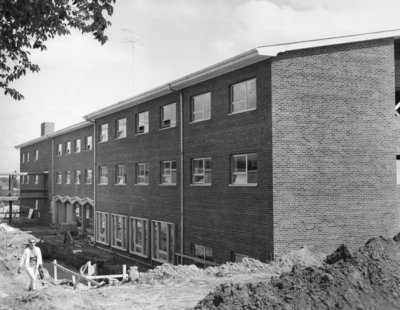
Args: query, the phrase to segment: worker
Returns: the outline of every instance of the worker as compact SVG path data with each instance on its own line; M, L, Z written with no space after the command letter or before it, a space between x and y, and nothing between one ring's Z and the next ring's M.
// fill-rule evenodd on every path
M18 273L21 273L21 268L25 268L30 278L29 291L36 289L36 280L38 276L38 270L42 268L42 258L41 251L39 247L35 246L37 240L33 239L28 239L28 245L25 249L22 256L18 269Z

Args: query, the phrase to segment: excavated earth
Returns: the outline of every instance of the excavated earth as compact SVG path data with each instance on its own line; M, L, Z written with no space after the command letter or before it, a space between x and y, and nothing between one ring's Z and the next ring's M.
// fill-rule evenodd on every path
M276 310L315 309L355 309L359 310L376 309L383 310L400 309L400 234L391 239L387 239L380 237L371 239L360 249L352 253L343 244L335 252L327 256L323 265L319 267L311 266L303 268L297 265L293 266L291 271L269 280L250 284L222 284L213 292L208 295L196 305L195 309L272 309Z

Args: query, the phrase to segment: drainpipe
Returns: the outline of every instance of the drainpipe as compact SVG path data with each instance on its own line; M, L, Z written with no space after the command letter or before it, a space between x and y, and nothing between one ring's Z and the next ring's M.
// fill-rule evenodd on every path
M56 208L54 198L54 155L55 157L54 150L54 138L52 138L52 146L51 165L51 201L52 213L52 217L51 221L53 221L53 217L55 222L54 224L56 224L57 221L56 216ZM58 218L58 215L57 216Z
M96 246L96 140L97 142L96 135L96 131L95 120L91 120L92 123L93 121L93 137L92 141L93 147L93 181L92 179L93 185L93 223L94 243Z
M182 92L179 92L180 114L180 188L180 200L181 206L180 204L181 230L181 265L183 264L184 244L184 209L184 163L183 165L184 157L184 151L183 128L183 96Z

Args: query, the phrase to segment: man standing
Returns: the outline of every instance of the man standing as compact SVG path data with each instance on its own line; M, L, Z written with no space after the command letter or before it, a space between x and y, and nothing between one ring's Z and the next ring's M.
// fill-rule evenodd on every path
M28 239L28 245L24 251L18 268L18 273L21 273L21 268L24 267L28 274L30 278L29 290L36 290L36 279L38 275L38 269L42 267L42 257L40 248L35 246L37 240L33 239Z

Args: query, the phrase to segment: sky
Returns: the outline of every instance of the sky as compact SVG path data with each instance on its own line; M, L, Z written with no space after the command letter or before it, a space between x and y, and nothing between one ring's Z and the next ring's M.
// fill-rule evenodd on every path
M11 85L17 89L26 97L23 101L16 101L0 92L0 120L2 127L0 134L0 172L19 171L19 152L14 146L39 137L41 122L54 122L56 131L83 121L85 115L242 53L259 46L394 29L400 29L400 1L396 0L190 0L117 0L111 20L113 26L106 32L110 40L103 46L89 35L74 32L69 36L58 37L47 42L47 52L32 51L32 61L42 69L37 73L29 73Z

